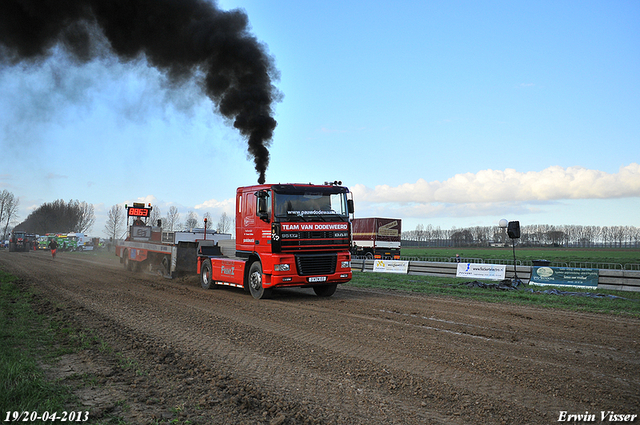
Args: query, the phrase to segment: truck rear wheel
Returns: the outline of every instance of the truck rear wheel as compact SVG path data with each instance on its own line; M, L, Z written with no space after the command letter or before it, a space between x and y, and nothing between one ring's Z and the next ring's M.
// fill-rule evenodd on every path
M136 272L138 269L138 262L131 260L129 256L129 252L125 250L124 257L124 268L129 271Z
M123 265L125 270L129 271L131 270L130 266L130 262L129 257L128 250L125 250L123 254Z
M252 296L256 299L260 299L269 298L271 295L271 289L265 289L262 284L262 269L260 261L256 261L251 264L249 271L249 289Z
M331 285L316 286L312 287L316 295L320 297L328 297L332 296L335 292L337 288L337 284L329 284Z
M201 286L205 289L209 289L215 286L212 280L212 267L211 260L207 258L203 263L201 267L200 280Z
M170 260L168 256L164 256L162 259L161 264L163 268L163 275L166 277L171 277L171 273Z

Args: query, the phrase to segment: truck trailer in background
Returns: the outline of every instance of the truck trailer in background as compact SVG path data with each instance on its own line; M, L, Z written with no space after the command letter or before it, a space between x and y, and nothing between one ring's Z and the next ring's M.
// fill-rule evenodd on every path
M359 257L363 257L367 259L399 259L401 247L401 219L373 217L374 218L358 218L352 220L352 254Z

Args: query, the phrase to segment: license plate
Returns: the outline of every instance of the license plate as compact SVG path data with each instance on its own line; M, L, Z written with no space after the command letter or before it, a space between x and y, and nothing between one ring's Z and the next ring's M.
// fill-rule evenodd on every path
M308 278L308 281L311 282L323 282L327 280L327 277L325 276L321 276L323 277L312 277Z

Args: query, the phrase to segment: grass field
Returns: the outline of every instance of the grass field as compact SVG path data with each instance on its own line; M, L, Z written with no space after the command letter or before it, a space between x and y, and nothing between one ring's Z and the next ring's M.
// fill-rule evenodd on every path
M626 265L631 264L640 265L640 249L615 249L539 248L519 248L516 243L516 260L524 262L542 259L560 263L610 263ZM406 257L433 258L437 257L450 258L458 254L464 258L500 259L513 260L513 253L512 248L402 248L401 255Z
M52 359L57 353L52 348L55 344L53 331L45 319L32 310L30 303L30 294L20 291L15 278L0 270L0 342L0 403L0 412L4 421L8 412L60 412L65 410L66 404L74 398L68 388L46 379L39 363Z

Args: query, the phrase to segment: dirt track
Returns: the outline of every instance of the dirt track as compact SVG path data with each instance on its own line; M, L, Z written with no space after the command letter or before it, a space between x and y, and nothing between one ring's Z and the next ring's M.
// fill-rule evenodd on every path
M257 301L239 289L201 290L196 277L170 280L155 276L127 273L115 259L101 259L95 255L62 253L53 261L47 252L17 253L0 252L0 267L41 290L40 309L91 329L118 353L138 367L124 370L96 348L83 351L62 368L80 373L87 368L100 377L96 386L82 395L95 420L118 407L117 400L128 399L128 407L118 413L130 423L148 423L175 418L193 423L452 424L557 424L561 410L573 414L594 413L599 424L601 410L640 415L640 321L628 318L476 302L458 299L353 288L343 284L332 298L317 298L311 290L275 291L273 299Z

